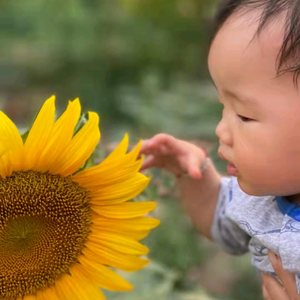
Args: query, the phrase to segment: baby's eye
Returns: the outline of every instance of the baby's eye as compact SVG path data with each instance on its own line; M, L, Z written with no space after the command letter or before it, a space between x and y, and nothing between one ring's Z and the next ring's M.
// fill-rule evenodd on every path
M246 122L255 121L253 119L245 117L241 115L238 115L238 116L241 120L242 122Z

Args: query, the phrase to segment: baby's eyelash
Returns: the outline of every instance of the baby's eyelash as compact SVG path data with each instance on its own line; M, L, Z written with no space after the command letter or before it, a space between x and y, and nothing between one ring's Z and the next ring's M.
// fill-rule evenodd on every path
M241 115L238 115L238 117L242 120L240 121L247 122L253 121L253 119L248 118Z

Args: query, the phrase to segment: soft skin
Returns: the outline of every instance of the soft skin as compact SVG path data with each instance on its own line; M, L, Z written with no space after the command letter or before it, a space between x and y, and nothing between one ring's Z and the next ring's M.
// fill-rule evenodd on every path
M216 130L220 143L219 153L222 158L234 164L238 170L238 181L242 190L248 194L257 196L266 195L276 195L281 196L294 195L295 200L299 201L300 181L300 91L293 82L293 74L284 74L277 77L277 57L283 38L275 27L282 26L281 22L269 25L259 36L255 35L258 24L257 20L259 12L253 11L230 18L218 32L212 44L208 58L210 72L219 94L220 102L224 105L223 116Z

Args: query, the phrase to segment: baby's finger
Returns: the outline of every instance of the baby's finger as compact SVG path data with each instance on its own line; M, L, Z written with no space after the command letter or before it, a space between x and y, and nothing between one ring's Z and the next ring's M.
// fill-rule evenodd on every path
M189 165L187 169L187 172L190 177L195 179L199 179L202 178L202 174L200 169L201 168L196 165Z
M264 285L262 289L263 293L263 296L265 300L272 300L270 297L269 293L268 293L266 288L265 287Z
M149 147L149 145L151 146L152 144L151 140L149 139L147 140L143 140L142 142L140 151L138 156L137 159L140 159L142 155L150 155L153 151L151 147Z
M140 155L143 154L152 154L155 150L159 152L159 154L165 155L169 154L171 148L173 151L175 147L175 141L174 143L175 138L169 135L165 134L158 134L150 139L146 140L143 141L141 146Z
M144 160L140 169L140 171L142 171L152 167L157 166L157 162L155 156L151 155L149 156Z
M158 145L157 140L156 142L153 138L151 139L143 140L142 143L140 152L140 156L142 154L147 154L151 153L154 149L158 147Z
M290 298L286 292L283 286L271 275L263 273L262 275L263 279L263 285L267 292L267 294L271 300L291 300L294 298Z
M152 140L153 144L157 147L159 147L164 150L162 151L170 152L170 151L175 149L177 144L176 141L176 140L173 136L166 134L162 134L164 133L160 134L159 134L153 137Z
M209 166L210 162L209 158L208 157L204 158L203 162L199 164L199 160L198 156L197 158L193 156L188 160L187 171L187 172L191 178L198 179L202 178L204 173Z
M295 278L293 274L283 269L283 266L281 260L277 255L270 251L268 255L271 262L273 266L274 270L281 280L291 300L292 299L300 299L300 296L298 295L298 291Z
M140 154L144 154L144 153L148 146L149 140L150 139L145 139L147 140L142 140L141 149L140 150Z

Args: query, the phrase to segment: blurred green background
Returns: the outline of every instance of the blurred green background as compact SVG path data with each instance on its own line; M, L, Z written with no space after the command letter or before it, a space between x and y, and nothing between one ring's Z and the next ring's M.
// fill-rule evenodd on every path
M108 154L127 131L133 145L141 138L147 138L162 131L207 147L220 171L224 171L224 164L216 157L217 142L214 131L221 114L221 107L217 101L216 94L208 73L206 60L211 32L211 19L216 8L217 0L47 0L5 0L0 2L0 107L23 130L30 124L35 114L45 100L54 93L57 97L57 108L63 111L68 101L80 96L84 111L95 110L100 114L102 137L99 151ZM158 208L154 214L161 219L161 224L144 242L150 246L151 265L138 273L125 274L135 285L135 292L128 294L108 293L109 299L122 300L170 299L174 300L243 299L261 299L260 284L256 271L250 266L250 256L231 257L220 251L213 245L198 235L179 204L174 177L159 170L152 170L153 181L140 198L158 201Z

